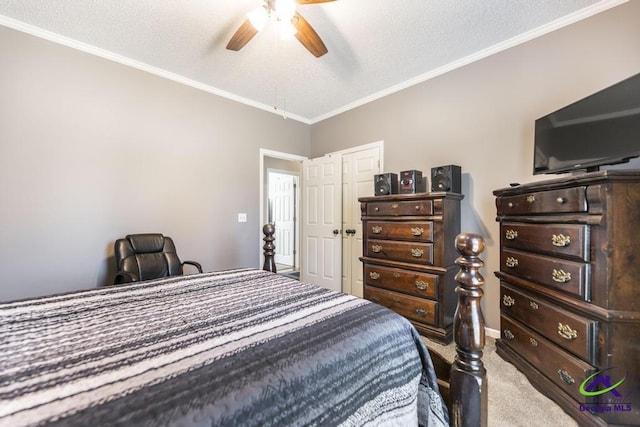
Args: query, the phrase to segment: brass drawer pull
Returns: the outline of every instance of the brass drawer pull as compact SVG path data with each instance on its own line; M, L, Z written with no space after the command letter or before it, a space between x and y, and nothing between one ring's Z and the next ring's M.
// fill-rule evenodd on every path
M372 226L372 228L371 230L373 234L380 234L382 231L383 230L381 226Z
M533 195L529 195L526 197L526 201L529 203L533 203L535 200L535 196Z
M513 257L507 257L505 263L507 267L512 268L516 267L518 264L518 259Z
M555 200L560 204L564 204L566 201L566 199L562 197L559 197Z
M503 297L503 305L504 305L508 307L512 306L516 303L515 299L510 296L506 294Z
M371 271L369 275L372 280L377 280L381 277L379 273L373 271L372 273Z
M552 275L552 279L556 282L561 283L566 283L570 281L571 279L571 273L563 271L562 269L558 270L557 269L553 269Z
M517 238L518 234L519 233L515 230L512 230L510 229L505 231L505 238L508 240L513 240Z
M393 275L394 278L399 278L401 276L400 273L396 272L394 272Z
M382 250L382 246L380 245L372 245L371 247L371 251L375 253L380 253Z
M565 325L559 322L558 325L558 334L563 338L567 340L572 340L577 339L578 333L577 335L577 331L572 329L569 325Z
M411 229L411 232L413 236L420 236L424 233L424 229L423 228L415 227Z
M391 206L392 209L396 209L400 206L396 203L393 203Z
M534 310L538 310L539 308L538 304L536 302L530 301L529 303L530 307Z
M375 207L374 210L375 212L379 212L380 208L379 207Z
M420 205L416 205L415 207L416 211L419 211L420 209Z
M373 297L370 298L370 302L371 301L375 303L378 303L380 301L378 297L373 296Z
M558 235L553 234L552 237L552 243L554 246L561 247L566 247L570 245L570 240L571 242L570 236L566 236L562 234L558 234Z
M514 205L511 201L510 203L509 201L508 206L510 208L514 207Z
M426 290L429 288L429 284L427 282L421 281L416 281L415 284L417 289L421 290L422 291Z
M396 296L392 297L392 300L395 302L399 302L400 300L400 298L398 297L394 297Z
M428 312L424 309L416 309L415 311L417 315L424 317L427 316Z
M575 381L568 372L560 369L557 372L562 380L566 383L566 384L571 385L575 383Z
M538 344L537 340L531 337L529 337L529 341L531 346L537 347L538 345Z
M505 338L509 340L513 340L515 337L515 336L509 329L505 329L503 333L504 333Z
M424 254L424 250L418 248L414 248L412 249L411 250L411 255L416 258L419 258L423 256Z

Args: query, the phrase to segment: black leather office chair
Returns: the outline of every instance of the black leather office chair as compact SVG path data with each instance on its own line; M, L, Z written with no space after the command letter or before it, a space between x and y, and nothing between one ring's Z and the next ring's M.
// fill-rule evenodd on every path
M193 266L202 274L202 268L199 263L192 261L181 262L177 255L174 243L171 238L158 233L128 235L124 238L116 240L114 250L117 272L114 280L115 284L134 282L184 274L183 265L188 264Z

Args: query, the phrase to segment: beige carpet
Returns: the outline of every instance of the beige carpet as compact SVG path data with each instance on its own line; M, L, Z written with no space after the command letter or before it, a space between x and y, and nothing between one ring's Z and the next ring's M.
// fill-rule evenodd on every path
M495 339L487 337L482 359L487 372L488 402L488 427L528 427L532 426L543 427L549 426L560 427L574 427L578 426L577 422L563 411L559 406L536 390L529 382L526 377L511 364L505 361L495 353ZM425 344L439 353L448 360L452 361L455 354L455 344L443 346L424 337Z

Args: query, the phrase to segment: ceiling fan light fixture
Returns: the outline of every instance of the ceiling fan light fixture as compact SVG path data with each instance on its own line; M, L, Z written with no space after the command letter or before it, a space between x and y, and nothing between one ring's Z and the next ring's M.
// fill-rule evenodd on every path
M254 28L258 31L262 31L268 19L268 14L267 10L263 7L259 7L247 13L247 17Z
M296 9L294 0L276 0L275 5L275 11L277 16L279 20L284 21L290 21L293 16L295 15Z
M280 36L281 40L287 40L293 38L296 34L298 30L296 28L290 20L284 21L284 20L279 22L279 26Z

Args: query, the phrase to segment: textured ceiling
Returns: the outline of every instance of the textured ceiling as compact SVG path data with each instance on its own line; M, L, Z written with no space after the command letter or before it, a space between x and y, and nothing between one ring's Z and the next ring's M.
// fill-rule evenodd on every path
M298 5L297 9L315 29L328 48L328 54L316 59L295 39L282 41L277 38L274 23L270 23L239 52L225 50L227 42L246 17L246 13L262 4L262 0L99 0L0 0L0 24L27 32L152 72L233 99L270 111L277 105L278 113L308 123L313 123L398 90L618 5L626 0L346 0L310 5Z

